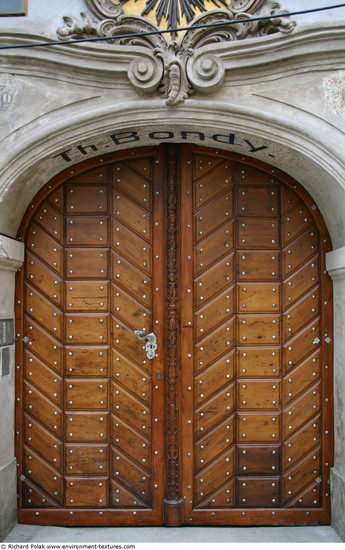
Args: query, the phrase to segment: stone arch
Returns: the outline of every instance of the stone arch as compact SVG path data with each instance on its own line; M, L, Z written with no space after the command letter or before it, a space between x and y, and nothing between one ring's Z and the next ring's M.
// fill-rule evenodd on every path
M39 120L30 123L20 132L15 143L9 138L2 143L8 163L1 173L0 196L1 229L5 234L15 235L22 216L31 199L44 184L61 171L94 156L135 146L157 145L161 142L192 143L233 151L267 162L284 171L301 183L312 196L323 215L335 247L343 245L345 235L343 204L343 166L341 162L343 152L335 135L332 143L326 143L322 137L329 129L328 124L308 114L308 128L283 116L279 117L235 104L206 104L202 101L196 101L177 110L167 110L160 102L154 99L149 103L119 104L114 114L112 105L97 105L91 109L84 105L75 107L75 115L69 117L67 112L58 112L44 116L44 124Z

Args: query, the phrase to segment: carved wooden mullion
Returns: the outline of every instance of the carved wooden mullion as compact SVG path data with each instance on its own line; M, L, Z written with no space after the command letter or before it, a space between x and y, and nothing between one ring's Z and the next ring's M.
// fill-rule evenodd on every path
M168 185L167 192L167 313L167 357L166 416L167 438L167 479L166 500L171 501L179 498L179 462L178 457L179 453L178 438L178 391L179 341L178 332L179 328L178 317L178 235L177 222L178 218L177 181L177 153L176 146L170 145L167 152Z

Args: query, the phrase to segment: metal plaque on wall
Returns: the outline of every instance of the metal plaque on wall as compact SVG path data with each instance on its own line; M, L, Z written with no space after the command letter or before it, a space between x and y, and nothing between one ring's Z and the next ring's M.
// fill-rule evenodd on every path
M0 346L6 346L14 344L14 320L12 319L1 319L0 322Z

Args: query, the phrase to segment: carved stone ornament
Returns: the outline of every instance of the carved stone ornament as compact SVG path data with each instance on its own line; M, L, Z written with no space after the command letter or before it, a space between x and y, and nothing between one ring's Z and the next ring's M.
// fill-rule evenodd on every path
M128 67L128 77L133 86L140 92L151 92L157 89L167 105L174 106L185 101L197 90L204 93L212 92L221 85L226 71L221 58L209 51L207 47L220 43L237 41L250 37L265 36L279 32L291 33L296 23L285 17L270 17L287 14L287 11L280 11L280 3L263 0L232 0L230 8L223 0L219 0L226 8L207 11L202 0L148 0L142 14L146 14L158 4L156 12L157 24L161 21L162 13L167 13L168 26L170 30L165 33L156 25L142 16L128 15L124 13L123 6L128 0L117 2L110 0L84 0L87 7L98 19L85 12L81 12L82 22L71 16L64 16L65 27L57 29L57 36L63 41L94 38L109 38L109 43L118 46L131 46L137 49L139 55L133 58ZM169 41L167 36L176 37L178 29L172 25L176 20L178 24L180 11L189 23L187 28L181 32L181 39ZM195 14L193 6L197 6L199 10L207 12L191 19ZM254 17L267 17L263 20L257 22ZM172 18L171 13L177 13L177 17ZM117 48L116 53L120 53L121 49ZM212 0L218 5L217 0Z

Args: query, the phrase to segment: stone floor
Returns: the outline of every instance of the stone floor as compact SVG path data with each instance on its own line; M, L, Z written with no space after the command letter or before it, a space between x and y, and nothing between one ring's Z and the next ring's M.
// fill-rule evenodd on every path
M328 526L306 527L195 527L170 528L164 527L110 528L88 528L44 527L32 525L17 525L4 540L4 542L54 542L58 543L85 542L142 543L150 543L154 542L163 543L203 543L287 543L291 542L310 543L338 543L342 541L332 527Z

